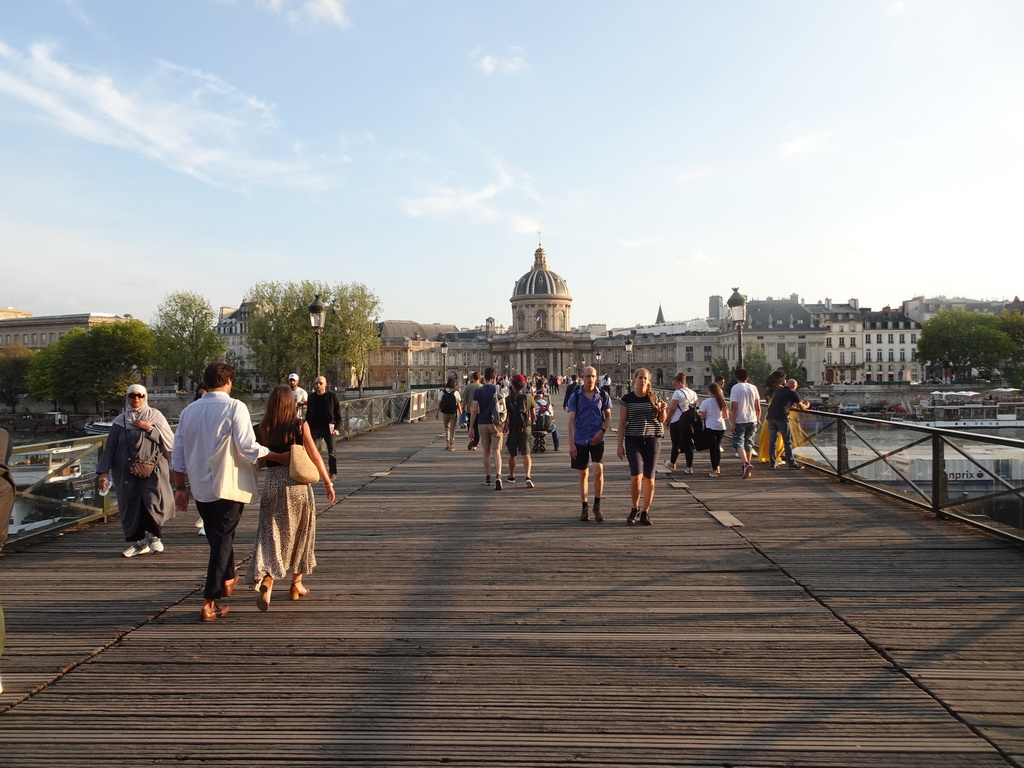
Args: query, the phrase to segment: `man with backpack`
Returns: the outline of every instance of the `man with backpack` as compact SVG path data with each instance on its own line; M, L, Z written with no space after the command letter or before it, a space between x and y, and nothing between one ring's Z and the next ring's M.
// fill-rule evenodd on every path
M536 405L534 397L525 391L526 379L522 374L517 374L512 377L511 384L512 390L506 398L507 412L508 416L505 427L509 457L510 472L508 482L514 484L516 480L515 474L517 453L522 455L526 477L525 481L527 488L533 488L534 484L531 478L532 461L531 452L532 427Z
M445 387L441 392L438 398L438 404L435 414L435 420L444 414L444 425L446 441L446 450L455 451L454 441L457 421L462 411L461 397L457 389L457 377L454 374L450 375Z
M579 484L582 507L580 521L589 521L588 487L589 461L594 462L594 520L602 523L604 519L600 507L604 481L603 468L604 439L611 422L611 398L597 387L597 373L595 368L588 366L583 370L582 385L567 398L570 465L579 472Z
M483 449L483 460L485 471L485 479L484 484L490 486L492 482L491 469L491 461L493 456L495 491L502 491L502 471L501 448L507 412L504 389L497 386L495 368L487 367L484 372L485 384L477 389L472 403L468 436L472 443L478 436Z

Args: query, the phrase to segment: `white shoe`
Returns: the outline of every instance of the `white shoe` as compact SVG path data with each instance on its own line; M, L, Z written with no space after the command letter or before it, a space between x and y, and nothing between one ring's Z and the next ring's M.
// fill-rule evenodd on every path
M148 541L149 546L151 551L155 553L159 553L164 551L165 547L162 541L159 537L150 537Z
M671 464L669 460L664 460L662 463L663 467L672 472L674 472L676 467L672 464Z
M204 526L204 522L201 518L196 521L195 526L197 528L203 528Z
M136 542L129 547L122 553L124 557L129 558L134 556L151 552L150 544L145 540L141 540Z
M205 526L201 526L198 531L198 535L206 536L205 535Z

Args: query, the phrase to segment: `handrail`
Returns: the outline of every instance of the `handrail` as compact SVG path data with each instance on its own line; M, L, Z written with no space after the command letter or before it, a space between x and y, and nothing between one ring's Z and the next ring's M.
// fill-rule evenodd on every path
M17 484L15 509L12 517L14 521L8 540L11 544L80 524L108 518L117 508L115 494L100 498L96 491L95 462L105 448L107 437L102 434L12 447L12 474ZM410 398L409 393L391 393L341 401L342 421L336 427L341 434L339 439L347 439L400 421ZM29 464L22 456L46 457L45 472L41 463Z
M797 458L808 467L834 476L842 482L851 482L928 509L939 517L957 520L1018 542L1024 542L1024 440L882 419L811 410L792 412L791 419L799 427L795 440Z

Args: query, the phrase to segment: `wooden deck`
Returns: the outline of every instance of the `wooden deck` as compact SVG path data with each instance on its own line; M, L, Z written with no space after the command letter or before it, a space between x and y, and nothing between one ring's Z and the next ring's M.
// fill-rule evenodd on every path
M0 696L0 764L4 766L492 766L1024 766L1024 552L1009 544L810 471L764 470L742 482L733 458L720 479L707 478L706 455L685 488L673 488L660 476L650 528L626 527L628 471L609 455L603 525L579 523L575 476L565 451L536 456L533 491L520 482L499 493L483 485L480 453L444 452L436 421L390 428L340 445L340 502L318 518L318 569L306 582L314 592L299 603L277 593L269 613L258 613L253 592L240 588L230 600L231 615L210 624L197 622L207 550L191 511L170 524L165 553L125 559L117 521L66 534L0 558L0 597L7 611L8 649L0 663L5 691ZM243 518L236 554L247 558L257 516L254 504Z

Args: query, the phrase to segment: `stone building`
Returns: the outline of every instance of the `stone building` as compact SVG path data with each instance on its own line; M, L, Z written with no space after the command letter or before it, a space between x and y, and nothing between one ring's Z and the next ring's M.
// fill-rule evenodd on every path
M0 347L13 343L21 343L33 350L41 349L55 342L73 328L78 328L86 331L97 325L123 321L127 318L112 314L90 313L47 316L33 316L29 313L12 310L7 310L8 314L17 314L0 320Z

